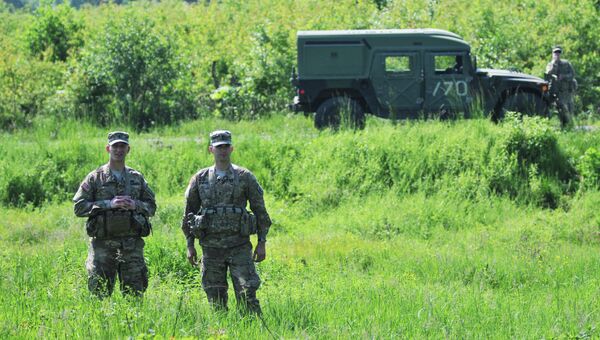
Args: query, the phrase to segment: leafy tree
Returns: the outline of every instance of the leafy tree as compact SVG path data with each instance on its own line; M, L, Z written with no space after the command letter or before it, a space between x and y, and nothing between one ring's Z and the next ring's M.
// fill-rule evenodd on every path
M254 118L267 114L271 110L276 110L284 106L292 92L289 80L294 58L294 50L289 43L289 30L275 29L270 33L266 27L261 25L256 28L249 38L250 49L249 56L244 62L235 62L230 82L234 86L227 85L219 87L211 94L211 98L216 104L216 115L229 119ZM241 75L241 80L237 81L237 75Z
M129 17L120 21L109 21L99 35L95 37L83 53L76 77L76 85L70 89L75 93L79 116L89 116L94 120L104 124L112 122L123 122L140 129L146 128L154 124L166 124L195 114L190 92L193 84L185 65L179 58L178 49L174 38L156 31L152 20Z
M53 62L60 61L65 61L76 50L83 45L82 33L84 28L83 22L75 17L73 9L67 4L63 4L53 7L48 4L44 4L36 10L34 21L26 33L26 40L30 51L32 55L37 56L42 60L48 60Z

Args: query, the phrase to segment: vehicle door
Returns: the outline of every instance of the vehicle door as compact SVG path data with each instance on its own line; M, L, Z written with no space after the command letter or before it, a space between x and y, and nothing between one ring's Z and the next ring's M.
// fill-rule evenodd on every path
M467 112L473 100L472 91L470 91L470 85L473 79L468 70L470 66L470 62L467 52L462 51L458 52L426 52L425 57L425 97L424 110L428 112L439 112L445 109L451 110L453 112Z
M403 111L416 112L422 110L423 98L423 89L422 84L423 80L422 63L418 53L410 52L405 53L401 52L380 52L375 55L372 71L372 80L375 92L380 105L385 111L394 112Z

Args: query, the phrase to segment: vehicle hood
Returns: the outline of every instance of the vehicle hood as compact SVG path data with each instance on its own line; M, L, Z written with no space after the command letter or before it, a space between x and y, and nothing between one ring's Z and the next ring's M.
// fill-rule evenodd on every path
M546 82L541 78L531 75L519 72L507 70L491 69L477 69L477 75L482 76L486 76L492 78L501 78L504 80L523 82L529 82L539 84Z

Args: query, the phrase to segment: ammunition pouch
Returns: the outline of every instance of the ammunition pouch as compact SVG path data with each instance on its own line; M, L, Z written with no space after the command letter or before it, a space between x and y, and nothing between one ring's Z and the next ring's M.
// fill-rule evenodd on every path
M241 222L240 233L243 236L247 236L255 234L257 234L257 221L256 217L253 213L245 212L242 216Z
M201 209L201 215L196 215L195 218L202 227L204 232L213 233L239 233L243 236L248 236L257 232L256 221L256 217L252 214L248 212L243 208L232 206L218 206L216 207Z
M132 228L135 233L141 237L144 237L149 236L152 230L152 226L149 220L149 218L142 214L137 213L133 213L132 216L133 217L132 222Z
M111 237L120 237L129 236L133 233L132 222L132 214L130 211L114 210L110 210L105 212L106 236Z
M99 213L92 217L90 217L86 223L86 231L89 237L104 238L133 237L144 237L149 235L151 231L151 225L147 217L141 214L126 210L108 210Z
M98 226L103 226L104 224L104 218L103 214L97 214L87 218L86 225L86 232L89 237L96 237L98 234Z

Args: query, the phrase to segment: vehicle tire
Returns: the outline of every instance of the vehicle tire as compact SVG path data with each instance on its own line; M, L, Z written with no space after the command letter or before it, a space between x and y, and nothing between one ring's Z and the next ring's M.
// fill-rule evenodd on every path
M341 125L349 127L353 129L364 129L365 125L365 115L362 106L354 99L347 97L333 97L323 102L317 109L315 116L314 124L317 129L323 129L327 128L338 129Z
M456 113L456 112L451 109L445 108L443 108L439 111L438 116L439 120L443 121L456 120L458 116Z
M523 115L538 115L547 116L548 108L546 103L541 96L527 92L517 92L507 96L502 103L495 108L492 118L495 122L502 120L509 111L517 112Z

